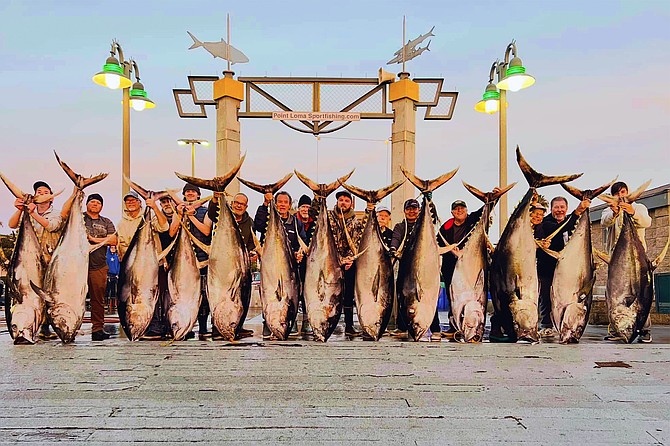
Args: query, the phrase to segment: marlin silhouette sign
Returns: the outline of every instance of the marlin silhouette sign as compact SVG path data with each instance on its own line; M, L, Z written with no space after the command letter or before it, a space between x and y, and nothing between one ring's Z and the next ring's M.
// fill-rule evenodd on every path
M189 48L189 50L202 47L215 58L220 58L228 61L232 64L239 63L246 63L250 61L244 53L230 45L227 44L223 38L217 42L203 42L199 40L191 33L187 31L188 35L192 38L193 43Z

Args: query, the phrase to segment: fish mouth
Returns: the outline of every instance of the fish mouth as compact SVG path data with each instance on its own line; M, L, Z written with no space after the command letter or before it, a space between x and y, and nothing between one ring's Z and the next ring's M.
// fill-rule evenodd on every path
M32 330L26 329L19 330L15 324L11 327L14 339L14 345L31 345L35 344L35 342Z

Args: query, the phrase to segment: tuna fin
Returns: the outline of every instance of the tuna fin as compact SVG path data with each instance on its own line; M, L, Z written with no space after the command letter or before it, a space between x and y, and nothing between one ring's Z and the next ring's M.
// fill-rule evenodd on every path
M556 235L560 233L567 224L569 222L569 218L566 218L564 222L551 234L543 239L546 241L551 241Z
M31 287L36 294L42 299L50 304L51 304L55 303L53 298L48 294L41 288L39 287L31 281L30 282Z
M147 199L154 193L142 187L136 183L132 181L127 177L124 174L123 177L124 181L144 199Z
M368 248L365 248L365 249L355 254L351 259L354 261L360 257L360 256L366 252Z
M32 198L33 203L37 204L53 200L53 199L61 194L64 190L65 189L61 189L61 190L51 194L33 196L33 200Z
M506 186L495 193L493 192L488 192L486 193L481 191L475 187L469 184L464 181L461 181L466 189L485 204L497 201L498 199L512 188L518 183L515 182Z
M273 194L280 190L291 178L294 173L290 173L277 182L272 184L262 185L248 181L238 177L238 179L241 183L254 190L262 194L271 193Z
M74 172L66 163L61 160L55 151L53 151L59 164L68 176L79 189L82 190L87 187L100 181L107 177L108 173L102 173L95 176L86 178L81 175Z
M315 182L306 176L295 170L294 171L299 180L314 192L315 196L322 198L324 198L331 194L333 191L340 187L344 181L348 180L354 172L355 169L347 174L337 179L333 182L328 184L319 184Z
M610 255L607 254L599 250L595 249L594 250L595 255L607 264L609 264L611 259Z
M158 253L157 254L158 261L161 262L170 252L173 248L177 241L178 237L174 237L170 244L163 250Z
M634 191L629 193L626 197L626 202L631 203L637 200L641 195L648 187L651 184L652 180L650 179L639 187L639 188Z
M199 187L213 191L220 192L224 192L229 183L233 180L238 173L245 159L246 155L245 153L240 159L238 163L229 171L225 175L208 180L185 175L175 172L175 175L182 180Z
M659 254L652 262L652 269L656 269L658 266L664 259L667 253L670 246L670 236L669 234L668 240L665 245L661 252Z
M92 245L89 248L89 253L90 253L106 245L107 243L107 238L106 240L98 244Z
M203 269L201 268L207 267L209 262L208 259L206 260L200 261L196 261L196 262L198 269Z
M571 181L580 177L584 174L578 174L558 176L548 176L536 171L530 166L522 155L518 146L516 149L517 162L530 187L534 188L557 184Z
M423 193L430 192L435 190L444 184L452 178L457 172L460 168L457 168L450 172L448 172L432 180L425 180L421 179L412 173L406 170L401 166L400 167L401 171L408 180Z
M390 194L400 187L406 180L400 180L384 188L376 190L364 190L351 185L343 184L342 185L344 188L353 194L369 203L375 204L381 201L382 199Z
M618 203L618 199L608 194L601 194L597 197L609 205L617 205Z
M188 228L184 226L184 228L189 237L194 245L195 245L209 255L210 251L210 247L199 240L188 230Z
M278 280L277 288L276 288L275 292L275 296L277 300L277 301L281 302L284 294L283 287L283 285L281 277Z
M547 254L558 260L561 255L561 253L550 249L549 248L545 248L541 245L539 240L535 240L536 245L541 249Z
M8 179L1 173L0 174L0 178L8 188L13 195L17 198L23 198L28 194L26 194L19 188Z
M448 244L447 246L441 247L443 246L438 246L438 251L439 255L443 255L447 253L452 251L455 247L457 247L459 243L456 243L452 244Z
M618 179L618 175L616 178L612 180L608 183L597 188L593 190L580 190L573 186L562 183L560 184L563 189L579 200L589 199L589 200L600 195L614 183Z

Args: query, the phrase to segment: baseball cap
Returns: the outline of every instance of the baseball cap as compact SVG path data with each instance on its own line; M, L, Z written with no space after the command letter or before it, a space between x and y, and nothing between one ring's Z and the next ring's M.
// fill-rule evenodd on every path
M379 206L376 208L376 212L378 213L382 212L386 212L390 214L391 213L389 209L387 207L383 206Z
M39 187L43 187L47 188L50 192L51 193L53 193L51 188L46 182L42 181L38 181L33 184L33 190L36 192Z
M453 210L458 207L461 206L467 208L467 207L466 203L462 200L457 200L452 203L451 208Z
M190 183L186 183L183 188L182 193L184 193L189 190L191 190L196 192L199 194L201 194L200 188Z
M341 196L345 196L347 197L351 200L354 201L350 192L346 190L342 190L336 193L336 197L338 200Z
M409 199L405 201L404 205L404 209L413 208L411 207L420 208L420 203L415 199Z
M124 200L129 197L132 197L139 200L139 196L137 192L135 190L131 190L125 194L123 198Z

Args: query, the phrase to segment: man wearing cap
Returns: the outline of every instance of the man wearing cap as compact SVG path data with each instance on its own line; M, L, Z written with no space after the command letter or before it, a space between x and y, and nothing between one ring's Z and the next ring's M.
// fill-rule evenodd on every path
M587 199L583 200L571 214L567 216L568 204L566 197L558 196L552 199L550 205L551 213L543 218L542 222L535 230L535 238L542 241L544 247L561 253L574 229L579 216L589 207L591 201ZM539 312L540 336L547 338L555 336L551 315L551 303L550 292L557 260L539 248L537 254L537 269L539 285ZM557 231L561 227L558 233L549 241L543 240Z
M136 231L143 219L142 204L138 192L131 190L123 197L124 205L124 210L122 218L118 225L118 250L119 260L122 261ZM161 233L166 232L169 226L165 214L158 209L155 199L149 197L146 201L147 206L153 210L154 214L151 219L151 223L155 231Z
M407 246L411 238L415 236L416 232L416 223L418 219L420 211L420 204L417 200L412 198L405 201L403 208L404 210L404 219L395 225L392 234L390 245L390 253L392 257L400 258L398 251L401 246ZM403 316L403 311L398 310L397 314L396 325L397 329L391 333L391 335L401 337L405 336L408 330L407 323Z
M254 219L254 230L261 234L261 242L264 241L269 219L270 203L273 199L277 210L284 226L288 240L297 262L299 265L304 262L304 256L305 254L301 248L299 238L306 243L306 236L303 224L295 215L291 215L290 212L292 201L291 195L284 191L279 191L273 197L272 193L268 193L264 194L264 202L257 209ZM270 330L264 322L263 327L263 337L267 337L271 336ZM300 274L300 265L298 268L298 276L303 280Z
M312 200L306 195L302 195L299 200L297 209L296 218L303 223L304 228L306 235L306 243L308 246L314 233L315 225L315 221L314 216L312 210Z
M205 245L209 245L211 241L211 225L204 223L207 212L207 207L201 205L196 207L194 203L200 199L201 193L199 187L189 183L186 183L182 190L184 202L178 204L170 225L169 232L170 236L174 237L179 230L183 215L189 230L194 237ZM198 317L199 332L200 338L206 338L210 333L207 328L207 320L210 312L207 297L207 266L203 266L200 270L201 278L201 289L202 299ZM194 249L196 256L197 262L205 262L208 258L208 254L199 247L194 245Z
M437 240L439 246L443 247L457 243L459 244L449 252L442 255L441 275L445 286L445 290L448 297L450 292L450 286L455 267L465 238L480 219L483 212L483 207L479 210L472 213L468 214L466 203L462 200L455 200L451 205L451 211L452 217L443 224L438 233ZM447 338L453 338L455 331L455 326L450 308L448 313L449 317L450 327L444 334ZM495 193L499 188L494 188Z
M23 211L28 212L31 218L31 222L40 243L42 258L46 266L49 263L53 252L57 246L64 224L67 219L75 195L73 190L73 194L65 201L63 209L59 212L55 211L53 207L53 199L42 203L30 203L26 205L23 198L17 198L13 205L18 209L10 218L7 225L12 229L18 228ZM45 181L38 181L33 184L34 195L53 195L51 187ZM39 335L43 339L52 339L57 336L50 331L48 322L44 322Z
M92 330L92 341L101 341L109 338L110 334L104 331L104 317L105 313L104 302L108 269L106 261L106 246L102 246L89 253L88 290L90 299ZM86 202L86 210L83 215L88 239L91 245L103 244L108 245L114 245L118 242L112 221L100 214L103 207L103 199L101 195L95 193L89 195Z
M363 225L357 218L354 211L354 203L352 195L347 190L341 190L336 193L337 202L333 210L328 211L329 221L334 238L344 270L344 280L343 309L345 321L345 334L351 336L358 336L362 333L354 328L353 317L355 277L355 265L353 264L354 250L357 250L363 230Z
M380 235L382 242L388 247L390 247L393 235L393 231L390 227L390 219L391 215L390 210L386 207L382 206L378 206L376 212L377 217L377 221L379 225Z

